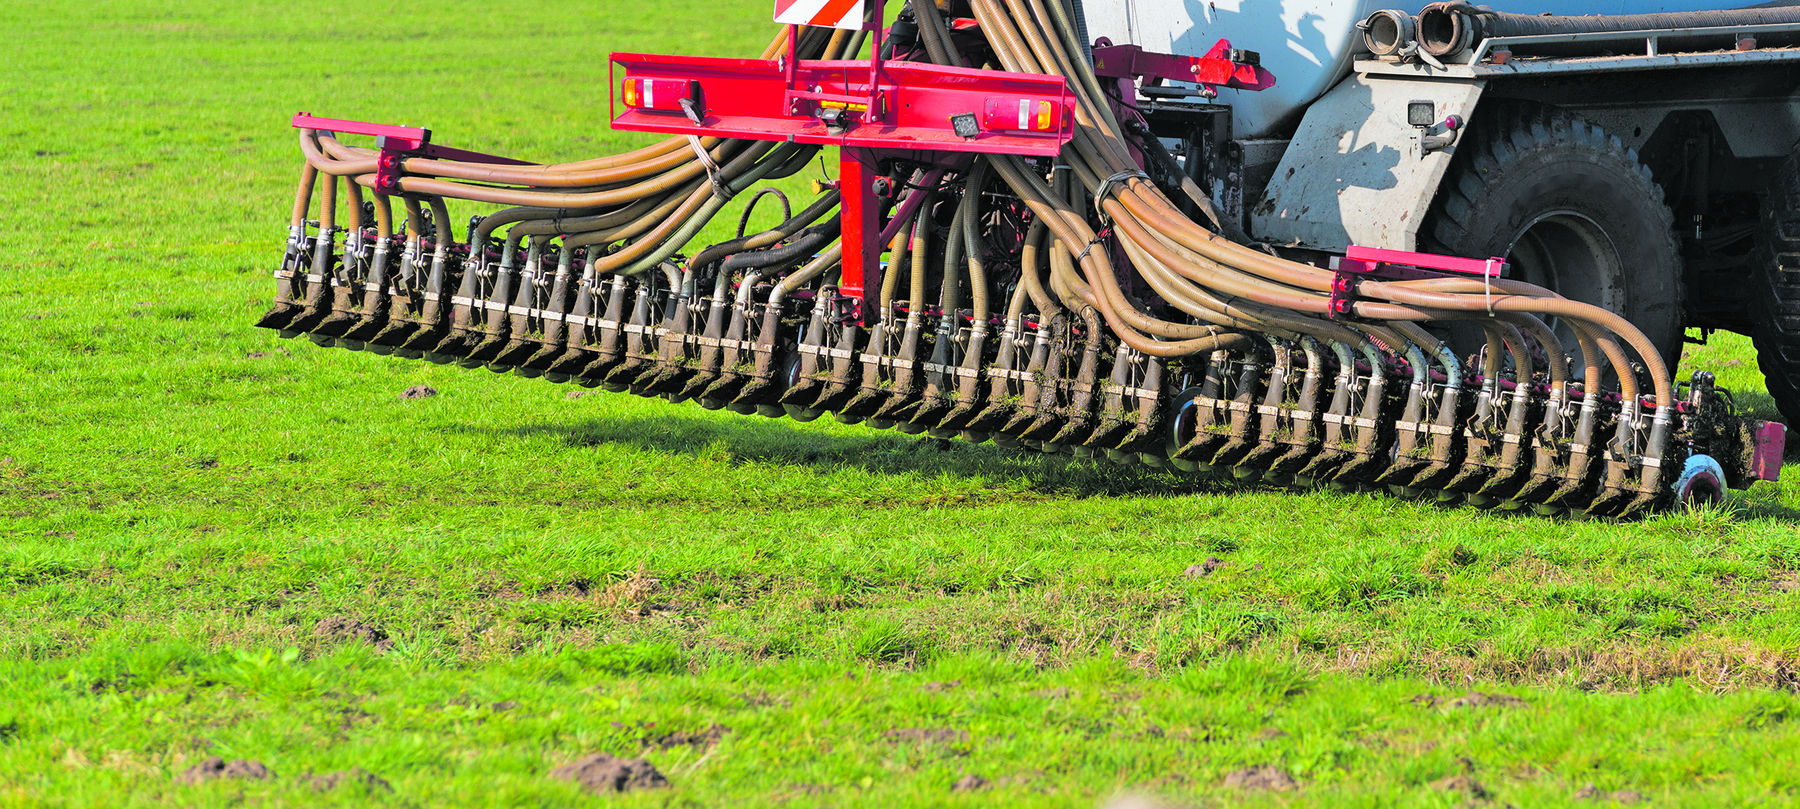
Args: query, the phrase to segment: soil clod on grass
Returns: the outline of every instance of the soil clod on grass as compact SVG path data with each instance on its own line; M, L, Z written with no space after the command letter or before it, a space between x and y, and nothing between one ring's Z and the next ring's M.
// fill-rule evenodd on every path
M953 690L961 686L961 680L939 681L927 682L922 686L922 690L929 692L944 692Z
M599 392L587 390L571 390L566 394L565 398L569 400L576 400L596 395Z
M504 700L493 704L489 706L491 711L498 712L504 712L512 710L519 707L519 702L515 700Z
M270 778L271 772L265 765L256 761L243 759L227 761L219 757L211 757L185 770L176 778L179 783L196 784L219 779L249 779L260 780Z
M428 398L438 394L437 389L427 385L415 385L408 388L400 394L400 398L407 400L412 400Z
M393 792L391 784L379 776L360 767L356 767L304 778L315 792L328 792L343 786L348 786L361 789L364 793Z
M1629 805L1643 802L1647 799L1643 794L1635 790L1626 789L1609 792L1603 791L1590 783L1576 792L1574 797L1583 800L1609 801Z
M1464 695L1447 699L1429 694L1419 694L1412 697L1408 702L1428 708L1443 706L1450 709L1487 707L1519 707L1528 704L1525 700L1511 695L1471 691Z
M651 763L642 758L626 759L602 753L595 753L554 769L550 775L555 778L575 781L589 792L596 794L668 787L670 783Z
M1225 566L1229 563L1215 556L1210 556L1201 563L1188 566L1184 571L1185 578L1192 579L1207 577L1220 568Z
M1431 783L1431 787L1440 791L1461 794L1472 800L1485 800L1492 796L1489 790L1472 777L1466 774L1461 774L1440 779Z
M384 630L356 619L341 615L332 615L319 620L313 630L314 636L337 642L359 641L367 643L378 651L386 651L392 648L393 643Z
M973 773L964 775L951 785L951 791L959 792L964 791L977 791L986 789L991 785L988 780Z
M717 744L730 729L718 724L714 724L702 730L676 730L642 739L646 744L655 746L665 750L682 746L709 748Z
M1511 695L1495 693L1473 692L1451 699L1446 703L1449 708L1508 707L1516 707L1526 705L1526 701L1522 699Z
M1226 788L1277 791L1289 791L1298 787L1298 782L1290 775L1283 770L1272 765L1264 765L1233 771L1225 777L1223 784Z

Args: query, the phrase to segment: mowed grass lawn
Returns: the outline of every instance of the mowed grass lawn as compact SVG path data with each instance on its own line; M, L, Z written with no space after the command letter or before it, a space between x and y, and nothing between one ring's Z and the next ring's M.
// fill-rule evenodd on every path
M912 438L833 423L769 421L496 375L287 342L249 326L265 307L299 158L286 118L295 111L433 126L440 142L545 160L589 158L640 142L607 131L606 54L613 49L751 55L770 37L767 0L497 4L46 3L1 7L0 90L0 804L11 806L279 805L1092 806L1129 794L1185 805L1395 806L1788 803L1800 789L1800 472L1735 496L1728 508L1615 525L1443 509L1372 495L1291 494ZM670 786L596 796L551 771L594 752L648 759ZM1689 356L1772 416L1743 340L1719 339ZM266 777L185 777L214 756ZM308 776L359 769L373 775L323 783ZM400 391L422 383L440 395L402 401Z

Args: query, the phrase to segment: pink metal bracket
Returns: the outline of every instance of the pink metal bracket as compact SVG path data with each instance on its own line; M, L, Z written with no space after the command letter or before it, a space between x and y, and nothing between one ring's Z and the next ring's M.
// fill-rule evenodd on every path
M1229 40L1220 40L1203 56L1195 57L1149 52L1136 45L1102 45L1093 49L1093 61L1096 74L1102 77L1128 79L1139 76L1156 81L1189 81L1206 86L1258 91L1273 87L1276 80L1274 75L1260 66L1258 57L1252 52L1232 50Z
M1784 425L1774 422L1765 422L1754 432L1754 443L1752 454L1751 472L1757 480L1774 481L1779 480L1783 460L1787 429Z
M520 160L443 146L430 143L431 131L425 128L371 123L313 116L299 111L292 120L293 128L370 136L376 137L379 150L374 190L389 194L400 193L399 181L403 174L402 159L411 157L491 164L524 166L536 164Z
M1502 258L1472 259L1424 253L1357 246L1350 246L1343 258L1337 259L1335 269L1342 272L1394 280L1412 280L1452 274L1466 275L1482 278L1498 278L1503 276L1507 262Z
M1501 278L1508 263L1501 258L1471 259L1432 254L1367 247L1351 246L1345 256L1332 258L1331 268L1336 272L1330 296L1328 315L1334 319L1350 317L1357 294L1357 286L1366 278L1389 280L1414 280L1439 277L1449 274L1464 275L1486 279Z

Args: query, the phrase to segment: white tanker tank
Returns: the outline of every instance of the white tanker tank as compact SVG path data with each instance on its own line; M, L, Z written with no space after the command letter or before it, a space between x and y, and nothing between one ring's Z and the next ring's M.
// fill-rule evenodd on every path
M1378 10L1394 7L1415 12L1420 2L1404 3L1387 0L1084 0L1080 5L1090 39L1105 36L1117 44L1136 44L1150 51L1183 54L1204 54L1218 39L1228 39L1236 47L1260 52L1262 64L1278 78L1275 88L1260 92L1221 90L1221 101L1232 106L1236 135L1241 138L1264 137L1294 122L1300 112L1345 77L1361 47L1357 25ZM1637 0L1489 0L1481 4L1502 12L1569 15L1643 13L1741 8L1752 5L1741 0L1684 0L1680 2L1641 2Z

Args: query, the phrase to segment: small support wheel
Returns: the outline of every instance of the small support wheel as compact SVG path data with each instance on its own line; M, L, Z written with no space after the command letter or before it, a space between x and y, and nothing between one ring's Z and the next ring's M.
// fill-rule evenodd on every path
M1696 454L1689 457L1674 487L1677 502L1689 508L1720 503L1725 499L1726 476L1721 464L1712 457L1702 454Z

